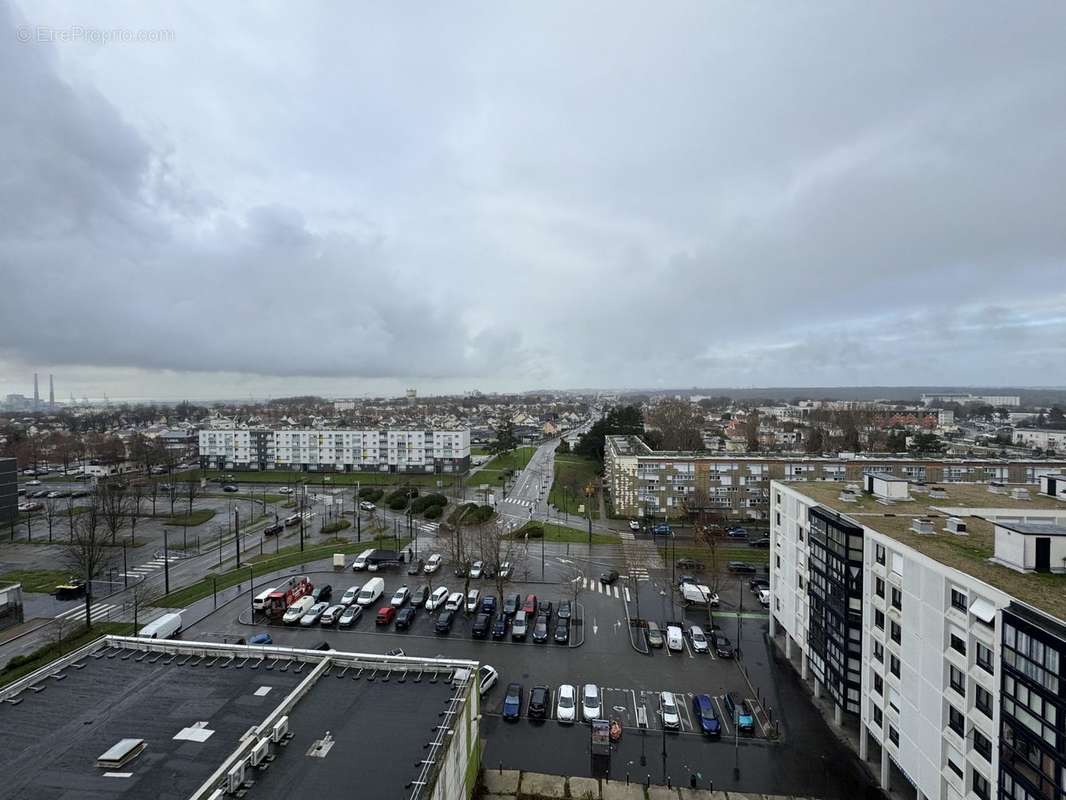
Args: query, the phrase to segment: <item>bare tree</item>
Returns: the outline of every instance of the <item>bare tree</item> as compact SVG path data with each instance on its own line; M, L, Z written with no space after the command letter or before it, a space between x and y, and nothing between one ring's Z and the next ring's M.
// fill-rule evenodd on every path
M96 494L96 503L104 525L110 536L111 544L115 544L118 534L122 532L129 523L129 496L126 490L110 485L101 485Z
M701 430L704 426L703 412L700 407L685 400L669 399L657 403L649 414L648 425L661 431L663 449L674 450L690 450L701 449L703 445Z
M516 550L516 544L512 534L507 528L505 523L498 521L491 524L483 526L484 530L483 539L481 548L484 559L492 565L495 575L495 581L500 603L502 605L507 578L502 574L501 565L513 561Z
M132 608L134 629L135 635L139 628L139 614L142 608L162 595L158 584L150 583L141 578L128 590L128 605Z
M46 498L44 502L44 508L43 512L48 530L48 541L53 542L53 529L61 510L56 499L50 498Z
M186 483L184 494L187 504L187 511L188 515L192 515L193 504L200 493L200 484L198 479L193 474Z
M91 613L92 601L92 581L103 573L110 562L114 551L107 541L107 533L101 508L100 493L93 495L88 506L78 516L70 542L64 546L63 561L75 575L85 582L85 620L87 629L92 627Z
M76 511L74 498L72 497L67 500L66 512L68 516L69 526L69 538L73 539L76 515Z
M138 484L133 487L128 496L127 505L127 511L131 532L131 545L135 547L135 536L137 523L142 514L145 497L145 490L142 485ZM156 482L152 482L153 487Z

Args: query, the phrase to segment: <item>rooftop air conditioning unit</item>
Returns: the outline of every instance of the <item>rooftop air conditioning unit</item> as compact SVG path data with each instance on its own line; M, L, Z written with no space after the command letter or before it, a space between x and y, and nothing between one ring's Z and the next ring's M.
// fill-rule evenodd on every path
M913 492L926 492L928 488L924 481L918 481L910 483L910 490Z
M245 780L245 773L246 761L242 761L231 769L227 776L227 788L229 793L235 793L240 790Z
M251 753L250 762L253 767L257 767L265 761L270 751L270 738L263 738L256 744Z
M947 491L941 487L935 486L929 488L928 494L931 499L946 499L948 496Z
M289 730L288 717L284 716L275 723L272 729L270 739L275 743L280 743L283 738L285 737Z
M934 533L933 521L931 519L923 518L916 518L912 520L911 529L914 533L925 535Z
M858 497L856 493L846 490L839 493L839 499L843 502L848 502L853 503L858 501Z
M1017 500L1030 500L1030 495L1029 490L1025 488L1015 488L1010 491L1011 498Z
M968 535L967 527L967 523L959 517L950 517L946 520L945 527L945 531L951 533L958 535Z
M990 482L987 487L988 492L998 494L1006 494L1006 488L1003 483L999 482Z

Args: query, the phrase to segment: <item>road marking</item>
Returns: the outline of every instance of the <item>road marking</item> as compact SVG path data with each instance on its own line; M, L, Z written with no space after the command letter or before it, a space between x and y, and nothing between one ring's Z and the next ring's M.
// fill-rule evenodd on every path
M724 705L719 696L712 696L712 701L717 708L720 724L724 727L726 735L730 735L729 715L726 714L724 710Z
M625 587L624 590L625 601L628 603L632 602L630 594L628 587Z
M101 604L92 606L90 613L91 619L95 620L101 617L108 616L112 610L117 610L118 606L111 604ZM83 605L77 608L72 608L55 616L57 619L71 620L80 617L84 617L85 610Z
M690 658L694 658L694 655L690 647L687 639L683 635L682 637L683 645L688 654Z
M686 723L688 730L694 730L694 725L689 715L689 711L687 706L687 702L677 702L679 698L683 700L687 699L686 693L682 693L674 692L675 702L679 711L679 715L681 722L681 729L686 730Z

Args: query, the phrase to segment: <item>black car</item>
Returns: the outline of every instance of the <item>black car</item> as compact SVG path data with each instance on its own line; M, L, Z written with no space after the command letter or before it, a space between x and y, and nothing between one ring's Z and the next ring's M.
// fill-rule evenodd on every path
M507 619L506 615L501 615L494 620L491 629L491 635L494 640L501 640L505 638L507 634Z
M487 613L479 613L475 618L471 631L472 638L478 638L485 639L489 634L492 619L492 615Z
M676 560L676 568L685 570L698 571L702 572L704 569L704 563L693 558L683 557Z
M454 571L455 577L466 577L468 572L466 565L460 564L455 567Z
M734 657L734 652L733 647L729 639L718 631L712 631L711 637L715 653L719 658L729 659Z
M315 603L326 602L331 598L332 592L331 584L322 584L314 589L312 593Z
M548 617L542 614L537 616L534 625L532 637L534 642L539 643L543 643L547 641L548 637Z
M615 570L610 570L601 574L600 581L602 584L611 585L618 579L619 573Z
M324 640L313 645L308 649L312 650L323 651L329 651L333 650L332 646L328 642Z
M268 536L280 534L284 531L284 526L280 523L276 523L265 528L263 532L264 536Z
M539 601L537 612L539 616L544 616L549 622L553 612L553 605L550 601L544 600Z
M546 686L536 686L531 690L528 708L528 716L532 719L545 719L547 715L550 695L550 689Z
M397 630L404 630L409 629L411 625L414 621L417 613L416 609L410 606L405 606L399 610L395 619L395 626Z
M222 487L224 492L233 493L239 491L238 486L231 484L227 484Z
M434 628L437 634L449 634L454 618L455 612L450 610L443 610L437 618Z
M430 590L428 585L423 585L412 591L410 599L411 606L417 607L423 607L430 594Z
M503 613L509 616L514 615L517 611L521 609L522 603L521 594L515 593L506 597L503 607Z
M561 644L568 644L570 633L570 623L568 619L559 618L555 628L554 637L554 642Z
M770 541L769 537L764 537L749 541L749 546L758 548L767 549L770 547Z
M750 563L742 561L729 561L727 567L730 572L739 574L744 573L751 574L756 572L756 567Z

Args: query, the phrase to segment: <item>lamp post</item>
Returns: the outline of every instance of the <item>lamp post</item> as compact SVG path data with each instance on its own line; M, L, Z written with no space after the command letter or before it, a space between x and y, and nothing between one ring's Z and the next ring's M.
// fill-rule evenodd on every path
M240 533L239 522L239 508L234 508L234 529L236 549L236 567L240 569L240 541L239 537Z
M165 594L169 594L169 568L167 527L163 526L164 542L164 570L165 590Z

